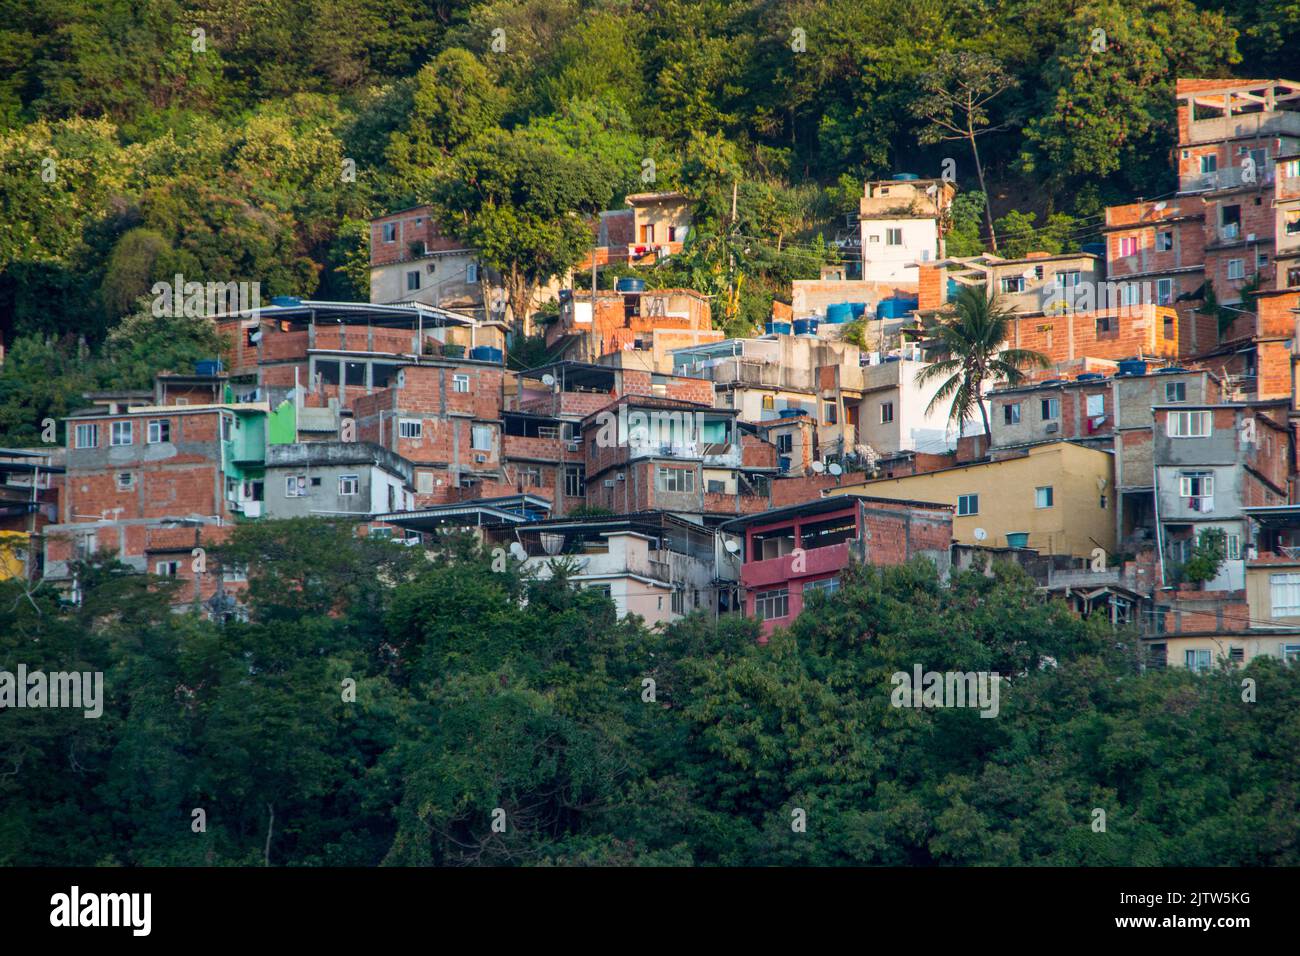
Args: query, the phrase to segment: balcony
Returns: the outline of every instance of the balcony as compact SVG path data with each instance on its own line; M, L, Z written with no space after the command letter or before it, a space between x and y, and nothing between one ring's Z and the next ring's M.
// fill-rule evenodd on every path
M793 578L819 575L841 570L849 564L851 542L842 542L837 544L806 550L804 554L804 570L796 574L792 571L793 557L789 554L767 559L746 562L741 569L741 584L749 589L783 584Z
M1239 114L1196 120L1189 124L1187 143L1192 145L1224 140L1236 137L1259 135L1263 136L1282 135L1300 136L1300 113L1278 111L1270 113Z
M1239 166L1232 166L1211 172L1187 174L1180 177L1180 192L1199 192L1216 191L1248 187L1257 187L1270 186L1274 179L1274 172L1271 166L1261 169L1254 169L1253 179L1247 179L1245 171Z

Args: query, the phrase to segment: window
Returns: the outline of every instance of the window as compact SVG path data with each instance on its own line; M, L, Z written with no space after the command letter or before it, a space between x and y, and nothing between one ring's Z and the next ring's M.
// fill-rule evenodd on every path
M169 419L162 419L148 421L147 432L147 442L151 444L170 442L170 425L171 423Z
M359 483L358 476L354 475L345 475L338 478L338 494L342 497L356 496L359 492Z
M1100 416L1104 414L1104 395L1098 394L1094 394L1086 396L1086 413L1090 418Z
M420 289L421 276L418 270L406 271L406 291L416 291Z
M470 390L470 382L468 374L453 374L452 388L453 392L462 393L468 393Z
M1300 234L1300 210L1284 210L1284 230L1287 236Z
M1066 289L1073 289L1079 287L1082 283L1082 276L1080 271L1074 270L1057 273L1059 287Z
M775 399L773 395L767 394L762 396L762 409L767 410L774 410L775 406Z
M519 470L518 475L519 484L525 487L540 487L542 483L541 468L533 467L528 467Z
M1156 287L1157 291L1156 298L1157 304L1162 305L1168 305L1172 303L1173 299L1173 280L1169 278L1162 278L1157 281Z
M1244 260L1238 258L1228 260L1227 265L1227 277L1230 279L1240 279L1244 278Z
M776 435L776 446L778 454L787 455L792 452L793 442L793 435L789 433Z
M77 448L93 448L98 446L98 424L78 424L75 431Z
M477 263L469 263L466 268L466 284L476 284L479 280Z
M415 439L422 437L422 420L399 419L399 438Z
M1140 304L1140 288L1138 283L1132 282L1120 284L1120 300L1119 304L1122 306L1135 306Z
M1241 556L1241 535L1236 533L1230 533L1225 536L1225 555L1228 560L1240 560Z
M1280 655L1283 661L1292 662L1300 661L1300 644L1284 644L1280 650Z
M886 244L890 246L901 246L903 243L902 232L902 228L887 228L885 233L886 237Z
M1287 288L1300 286L1300 267L1295 268L1288 268L1286 276Z
M839 588L839 580L838 575L813 581L803 584L803 592L806 597L814 593L820 593L827 596L836 592Z
M685 593L683 589L679 588L674 588L671 597L671 611L675 614L685 614Z
M133 444L133 431L132 422L127 421L111 422L111 431L110 444L113 446L126 446Z
M382 238L383 242L388 243L396 241L396 223L384 223L382 226Z
M285 496L289 498L300 497L304 497L308 495L308 487L305 475L298 475L296 476L286 476L285 492Z
M1096 333L1099 335L1107 333L1111 331L1111 318L1108 316L1101 316L1096 319Z
M1049 398L1042 399L1040 403L1041 417L1043 421L1053 421L1059 419L1060 415L1060 398Z
M693 493L694 489L694 472L689 469L658 467L656 478L656 490L664 492Z
M567 497L578 498L584 497L586 492L585 485L585 470L584 466L570 465L565 467L564 486L564 492Z
M611 599L611 586L607 584L603 585L593 585L587 586L584 590L590 591L607 599Z
M471 442L471 447L475 450L490 450L492 446L493 429L489 426L483 425L472 425Z
M247 580L247 565L237 563L233 563L222 567L222 580L227 583L242 582Z
M1209 411L1168 412L1167 433L1168 437L1175 438L1197 438L1210 436L1211 430L1211 416Z
M1190 649L1185 651L1185 664L1188 669L1197 672L1205 671L1210 669L1212 663L1211 656L1211 651L1207 649Z
M1238 204L1224 205L1220 210L1221 226L1221 234L1223 239L1235 239L1240 235L1241 209Z
M432 471L423 470L416 472L416 489L418 494L429 494L433 493L434 487L434 475Z
M115 477L117 490L122 491L128 491L132 489L134 485L134 477L132 473L128 472L117 473Z
M1287 178L1300 177L1300 159L1292 159L1285 162L1282 167L1282 175Z
M824 411L823 420L824 424L833 425L838 423L838 411L836 402L826 402L824 405Z
M1269 262L1269 257L1267 253L1263 252L1258 252L1256 256L1256 271L1261 271L1267 267Z
M1213 510L1214 477L1212 472L1202 471L1181 473L1179 477L1179 496L1187 500L1187 506L1194 511L1207 512Z
M168 577L177 577L179 572L180 562L175 560L168 561L159 561L155 562L154 573L159 576Z
M1137 236L1119 237L1119 257L1127 257L1136 255L1137 251Z
M1012 403L1003 406L1003 416L1005 425L1014 425L1019 423L1021 419L1021 408L1020 403Z
M226 416L221 416L220 423L222 441L230 441L233 436L233 430L234 422L232 417Z
M1171 383L1165 383L1165 387L1164 391L1166 403L1180 403L1186 400L1186 382L1173 382Z
M881 402L880 411L880 420L881 424L886 424L894 422L894 406L892 401Z
M759 620L773 620L787 617L789 613L788 606L788 588L757 592L755 596L755 614Z
M1156 241L1155 245L1156 251L1170 251L1173 247L1173 237L1174 235L1172 231L1158 231L1156 234Z
M1042 486L1035 489L1035 508L1042 509L1053 507L1054 501L1053 486Z
M1000 289L1003 294L1015 294L1024 292L1025 280L1023 276L1017 276L1015 277L1008 277L1000 279Z
M957 513L958 516L967 516L979 514L979 494L967 494L958 496Z
M1217 171L1217 154L1209 153L1211 154L1204 154L1199 157L1200 165L1200 170L1202 174L1212 173Z

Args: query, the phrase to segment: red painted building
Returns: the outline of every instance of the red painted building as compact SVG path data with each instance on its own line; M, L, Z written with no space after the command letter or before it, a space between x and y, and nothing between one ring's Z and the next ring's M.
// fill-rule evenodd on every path
M929 502L881 499L864 496L836 496L733 519L720 525L719 532L739 540L745 612L762 620L764 639L778 626L788 625L802 610L806 595L815 589L837 590L840 573L853 561L878 566L901 564L917 556L929 557L944 572L950 564L953 506Z

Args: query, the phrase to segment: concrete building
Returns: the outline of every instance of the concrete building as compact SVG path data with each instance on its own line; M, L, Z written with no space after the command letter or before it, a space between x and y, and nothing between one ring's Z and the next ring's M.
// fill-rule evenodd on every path
M727 550L738 547L742 562L740 573L746 613L761 620L765 638L775 627L787 625L800 613L809 595L816 590L833 591L839 587L839 575L851 561L877 566L900 564L919 556L931 559L944 576L948 572L952 539L952 509L950 505L902 499L872 497L859 488L853 492L732 519L718 526L724 541L734 542Z
M825 495L863 494L878 498L939 502L953 506L953 541L999 548L1018 543L1046 554L1063 554L1089 559L1097 547L1114 553L1113 456L1107 452L1066 441L1053 441L1027 447L1021 454L993 460L978 461L914 475L875 480L827 489Z
M380 216L370 221L370 302L378 304L421 304L453 310L485 319L490 317L494 296L501 289L499 277L480 260L477 251L443 232L428 205L419 205Z
M952 183L938 179L902 178L901 174L892 180L867 181L859 206L862 258L861 279L869 282L892 283L916 283L918 278L917 263L931 262L944 258L944 226L957 190Z
M621 362L653 372L672 372L672 350L722 340L723 333L712 328L710 303L707 296L690 289L637 289L597 292L594 311L590 291L565 290L561 292L558 318L545 329L548 354L560 360L594 361L605 355L616 355Z
M377 515L412 509L414 505L412 464L401 457L372 443L330 441L267 446L265 471L265 513L270 518L310 517L372 519Z

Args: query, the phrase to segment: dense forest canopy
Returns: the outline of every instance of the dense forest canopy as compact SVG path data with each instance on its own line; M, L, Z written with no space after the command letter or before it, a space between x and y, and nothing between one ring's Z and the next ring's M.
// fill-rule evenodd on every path
M742 333L762 320L793 278L817 276L866 179L905 170L938 176L948 159L959 187L949 251L972 255L997 237L1003 254L1074 246L1095 236L1103 204L1171 191L1175 77L1293 74L1300 35L1300 0L1096 0L1050 4L1031 0L661 0L534 0L470 3L409 0L0 0L0 332L10 357L0 373L0 442L31 442L42 419L65 414L87 386L139 387L154 371L213 350L193 328L155 327L155 338L182 343L151 362L116 362L105 343L159 277L182 273L188 281L259 281L263 296L293 294L340 299L368 298L366 217L418 202L432 202L447 225L489 252L524 264L527 279L563 267L584 251L591 214L633 190L681 188L699 200L689 251L647 277L653 285L687 284L711 294L738 289L738 307L719 319L729 332ZM987 195L980 188L970 142L943 138L935 91L953 88L971 63L1006 80L975 121Z
M1300 865L1300 669L1269 657L1203 674L1138 668L1136 637L1047 601L1015 565L957 573L946 588L928 561L879 571L850 566L837 593L813 596L801 616L760 646L757 620L696 613L656 634L635 618L616 620L613 602L596 592L503 569L467 538L448 538L431 562L421 549L357 537L349 524L299 519L241 525L214 559L247 567L249 620L220 624L171 609L176 581L132 573L110 561L77 569L83 601L67 605L48 589L0 581L0 659L47 671L103 671L105 695L98 720L74 710L6 710L0 724L0 865L661 865ZM997 672L1003 681L995 720L972 708L920 709L894 707L892 674L923 669Z

